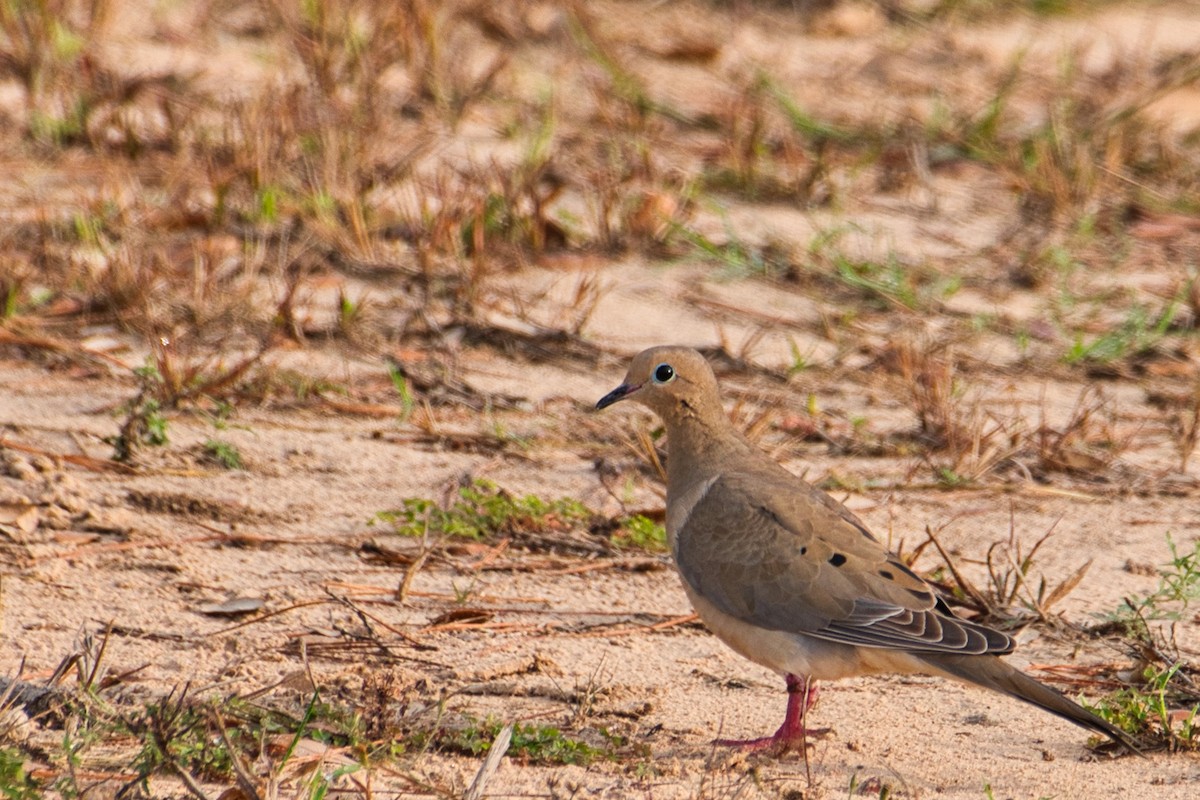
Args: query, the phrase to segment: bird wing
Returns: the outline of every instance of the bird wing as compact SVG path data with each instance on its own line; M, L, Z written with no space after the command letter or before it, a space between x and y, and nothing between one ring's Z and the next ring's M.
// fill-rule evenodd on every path
M957 618L928 584L895 557L843 505L780 468L753 475L723 475L714 480L675 535L675 555L680 572L690 587L725 613L757 627L797 633L846 644L917 652L968 654L1011 652L1015 642L1006 634Z

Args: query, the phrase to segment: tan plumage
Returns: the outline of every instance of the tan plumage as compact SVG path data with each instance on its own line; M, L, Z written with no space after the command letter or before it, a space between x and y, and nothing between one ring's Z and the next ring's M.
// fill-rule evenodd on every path
M785 745L804 736L803 716L812 701L813 681L881 673L920 673L949 677L992 689L1033 704L1137 750L1134 742L1123 732L997 658L1015 649L1009 635L956 617L930 586L885 549L856 516L828 495L782 468L738 434L722 409L716 379L702 355L688 348L658 347L635 356L623 384L596 403L600 409L627 397L647 406L664 420L668 438L667 532L684 587L698 614L715 634L742 655L785 676L791 694L785 723L774 736L747 744Z

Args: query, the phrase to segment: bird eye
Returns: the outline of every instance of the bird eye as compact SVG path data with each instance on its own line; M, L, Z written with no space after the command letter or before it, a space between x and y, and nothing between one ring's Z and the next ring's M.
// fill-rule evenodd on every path
M653 374L653 378L656 383L663 384L667 383L674 379L675 375L675 371L671 365L666 363L662 363L656 367Z

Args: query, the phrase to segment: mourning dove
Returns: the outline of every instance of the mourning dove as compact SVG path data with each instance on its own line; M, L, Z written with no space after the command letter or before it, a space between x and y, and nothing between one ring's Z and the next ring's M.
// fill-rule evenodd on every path
M1014 650L1014 640L1009 635L957 617L929 585L879 542L852 512L825 493L785 470L740 435L723 411L715 376L702 354L684 347L655 347L635 356L623 383L596 403L599 410L628 398L652 409L665 423L669 445L666 524L669 541L684 588L696 612L712 632L739 654L784 676L789 694L785 722L773 736L734 744L783 748L802 744L807 732L803 718L816 697L816 682L854 676L893 673L943 676L992 689L1032 704L1137 750L1128 734L997 658Z

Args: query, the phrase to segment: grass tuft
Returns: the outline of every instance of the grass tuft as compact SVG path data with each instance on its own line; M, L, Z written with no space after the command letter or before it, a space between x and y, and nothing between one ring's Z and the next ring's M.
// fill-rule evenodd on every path
M578 765L585 766L599 759L611 758L611 754L607 749L593 746L564 734L561 730L553 726L518 723L514 725L508 755L527 763L543 765ZM443 731L434 736L434 744L441 749L477 756L487 752L503 724L494 718L478 721L468 717L466 726L460 729Z
M241 470L245 468L242 457L236 446L228 442L214 439L207 439L203 445L204 451L210 459L225 469L230 470Z
M404 500L401 509L377 513L376 518L392 525L395 532L403 536L419 537L431 534L480 540L524 532L565 531L592 515L580 502L568 498L546 501L534 495L515 497L487 479L477 479L458 490L456 499L444 508L431 499L411 498Z
M642 550L664 552L668 549L667 534L664 526L641 514L628 517L622 521L618 530L612 537L613 542L619 547L630 547Z
M1136 677L1131 683L1096 704L1094 711L1146 743L1148 748L1175 751L1199 751L1200 744L1200 666L1184 657L1184 651L1175 643L1173 626L1181 620L1191 604L1200 599L1200 541L1195 542L1190 550L1180 550L1168 534L1167 541L1172 561L1159 570L1159 585L1152 591L1135 598L1127 598L1119 607L1091 629L1093 633L1118 634L1137 664ZM1172 626L1169 635L1162 628L1166 622Z
M44 796L41 786L26 772L26 759L23 753L17 749L5 746L0 746L0 796L7 800L40 800Z

